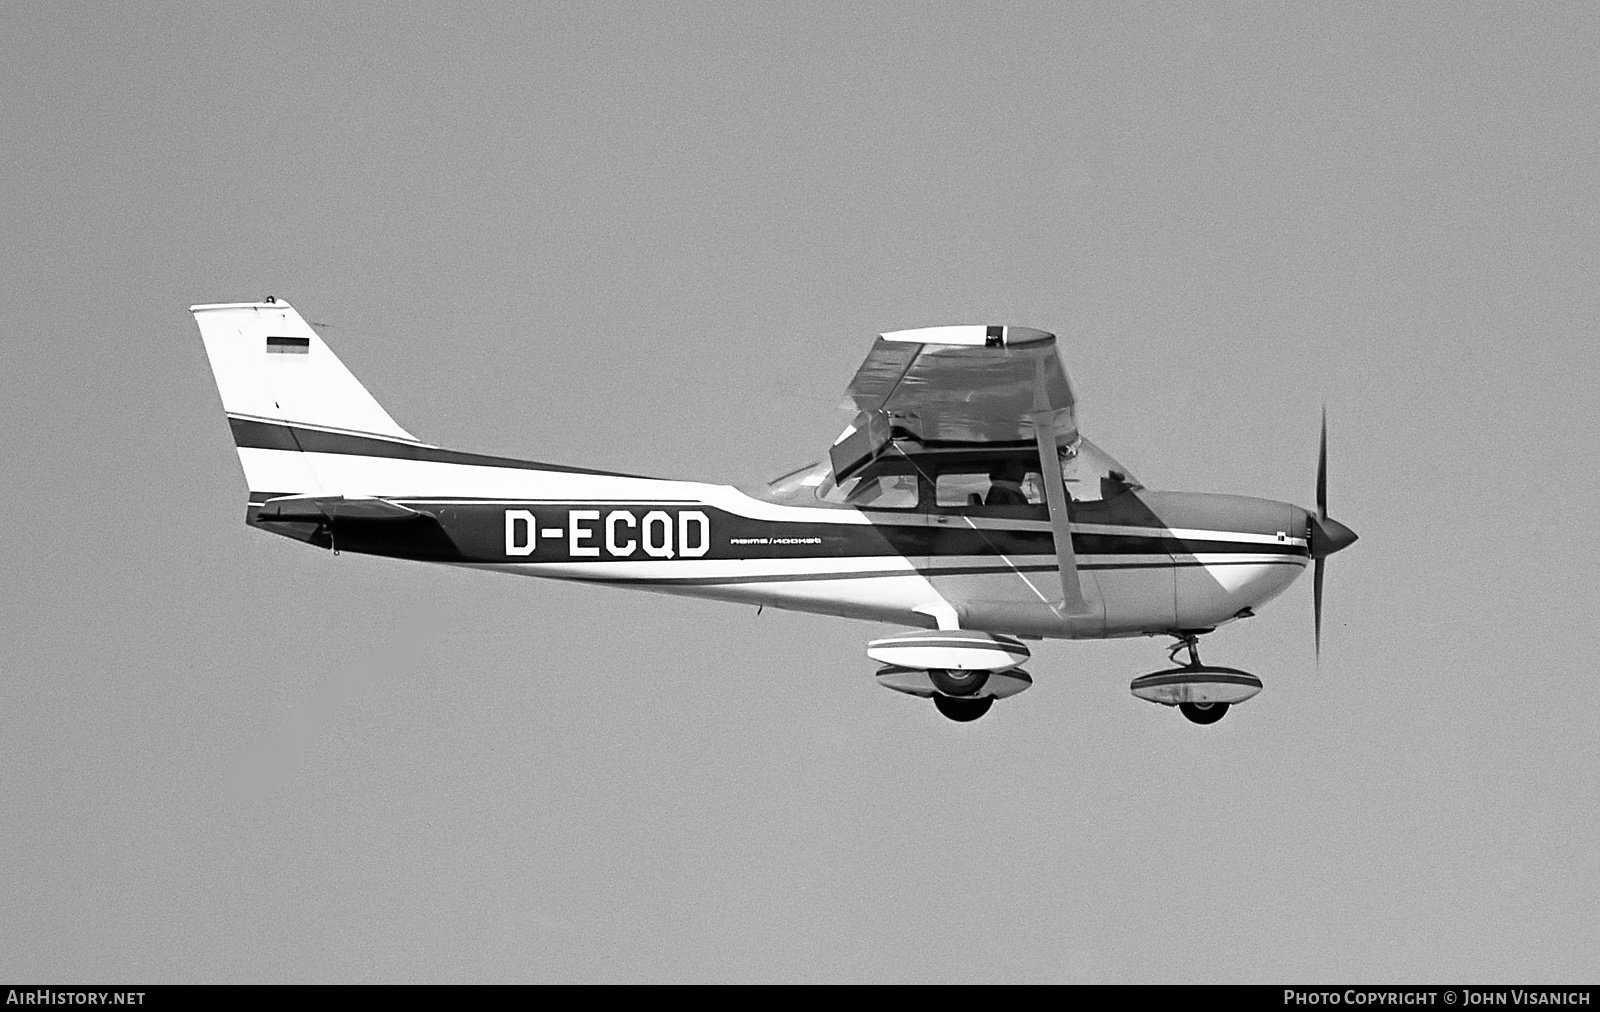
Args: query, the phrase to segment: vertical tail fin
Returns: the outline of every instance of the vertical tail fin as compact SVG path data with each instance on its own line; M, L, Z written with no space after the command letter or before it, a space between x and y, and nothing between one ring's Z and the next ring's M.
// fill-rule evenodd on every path
M204 305L192 306L222 398L224 408L228 415L382 435L414 441L415 437L399 426L334 354L289 303L273 300L261 303Z
M198 324L225 410L233 426L250 491L276 494L333 493L341 490L323 488L299 448L293 427L328 429L416 442L416 438L396 423L290 304L270 298L260 303L195 305L190 308ZM247 447L238 437L243 429L264 424L281 434L280 445Z

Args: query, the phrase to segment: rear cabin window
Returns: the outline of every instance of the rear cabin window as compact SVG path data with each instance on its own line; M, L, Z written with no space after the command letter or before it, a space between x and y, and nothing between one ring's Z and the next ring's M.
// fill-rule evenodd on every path
M917 477L913 474L879 474L868 478L852 477L837 486L829 479L818 490L818 497L828 502L841 503L861 509L909 509L918 506L919 496Z
M939 475L935 483L935 497L937 506L951 508L977 506L1013 506L1041 504L1045 502L1041 474L1027 471L1020 481L992 478L988 470L973 472L947 472Z

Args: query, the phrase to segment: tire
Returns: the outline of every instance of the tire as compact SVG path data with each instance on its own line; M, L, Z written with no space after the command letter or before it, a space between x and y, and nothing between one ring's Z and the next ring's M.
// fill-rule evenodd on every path
M976 720L988 712L994 701L993 696L974 699L937 695L933 697L936 707L942 715L955 722L968 722Z
M1230 703L1213 703L1209 704L1181 703L1178 707L1185 717L1192 722L1201 725L1209 725L1221 720L1226 714L1230 707Z
M981 691L988 679L989 671L967 671L940 669L929 669L928 673L931 682L940 693L953 697L970 697Z

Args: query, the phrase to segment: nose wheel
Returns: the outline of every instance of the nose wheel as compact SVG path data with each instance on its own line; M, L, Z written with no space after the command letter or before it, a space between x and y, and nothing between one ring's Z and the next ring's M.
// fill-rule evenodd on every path
M1248 700L1262 689L1260 678L1237 669L1206 665L1201 662L1198 652L1198 631L1174 632L1177 641L1169 650L1169 662L1180 666L1142 676L1133 680L1130 689L1135 696L1160 705L1176 707L1188 721L1198 725L1209 725L1220 721L1234 704ZM1188 662L1180 665L1179 653L1187 650Z
M1178 709L1186 719L1198 725L1209 725L1220 721L1227 713L1230 707L1229 702L1198 701L1187 702L1178 702ZM1179 651L1187 649L1189 660L1186 669L1198 671L1205 670L1198 653L1198 635L1190 633L1181 635L1169 650L1169 662L1177 664Z

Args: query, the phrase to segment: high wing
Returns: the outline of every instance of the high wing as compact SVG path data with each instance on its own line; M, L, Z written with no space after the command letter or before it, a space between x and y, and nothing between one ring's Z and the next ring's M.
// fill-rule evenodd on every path
M1062 480L1060 452L1078 443L1074 393L1059 355L1055 335L1031 328L991 326L950 326L884 333L877 338L846 392L858 415L829 451L836 481L841 481L885 455L951 447L1038 448L1063 589L1063 610L1072 614L1086 611L1070 535L1069 503Z
M880 415L928 444L1034 442L1034 415L1042 410L1056 412L1056 432L1064 444L1076 439L1073 391L1057 351L1055 336L1045 331L1019 327L954 326L884 333L876 340L846 392L862 416Z

